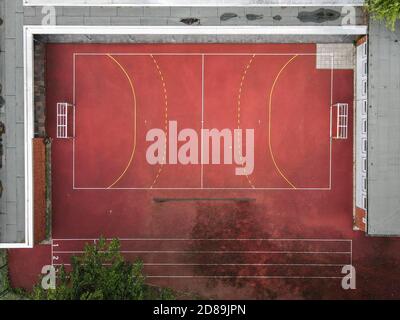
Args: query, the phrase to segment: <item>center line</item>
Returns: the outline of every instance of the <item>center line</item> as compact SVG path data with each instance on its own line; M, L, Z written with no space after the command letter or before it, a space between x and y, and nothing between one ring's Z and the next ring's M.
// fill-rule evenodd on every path
M203 139L204 119L204 54L202 54L202 103L201 122L201 187L203 190L204 182L203 184L204 167L203 169L204 163L204 158L203 160L204 154L204 143Z

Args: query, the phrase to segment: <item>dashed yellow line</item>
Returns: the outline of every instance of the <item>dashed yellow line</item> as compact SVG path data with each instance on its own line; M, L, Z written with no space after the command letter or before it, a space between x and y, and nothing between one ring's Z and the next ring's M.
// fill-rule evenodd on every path
M150 55L154 63L159 74L163 89L163 93L165 104L165 117L164 121L165 128L164 126L165 132L165 137L167 142L168 136L168 97L165 80L161 70L156 59L155 59L153 55ZM160 175L162 171L164 162L165 162L166 156L167 143L165 143L164 151L163 154L163 158L153 183L151 184L150 188L153 188L154 186L157 182Z
M130 158L124 170L120 175L111 185L107 187L107 190L111 188L120 181L127 171L131 164L133 160L136 148L136 142L137 118L136 113L137 113L136 109L137 105L136 95L133 83L129 75L125 69L114 57L109 54L106 55L119 67L126 77L129 83L132 93L134 102L133 106L134 122L133 139L134 138L133 146Z
M278 81L282 73L291 62L295 60L298 56L299 55L295 55L281 68L274 81L271 89L269 97L268 112L268 144L271 157L275 167L278 172L285 181L294 189L296 189L295 185L286 177L280 169L277 164L272 150L271 137L271 128L272 100L273 94L276 84Z
M245 79L248 71L255 57L254 53L245 68L242 75L238 93L237 112L237 126L239 130L241 126L241 104L242 90ZM238 148L238 154L242 163L243 160L241 146L242 141L239 140L239 134L237 138ZM246 168L244 166L244 171L246 175L248 182L252 188L255 188L254 184L249 176L246 172Z

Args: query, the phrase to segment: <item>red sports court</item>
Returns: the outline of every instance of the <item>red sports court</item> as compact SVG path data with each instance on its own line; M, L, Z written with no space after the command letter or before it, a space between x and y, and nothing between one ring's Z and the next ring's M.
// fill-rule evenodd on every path
M194 289L201 295L229 298L247 297L262 298L312 296L314 291L325 297L341 298L372 294L367 283L378 265L368 259L367 254L384 243L385 239L369 239L353 231L353 117L354 83L353 70L335 68L333 55L325 54L330 66L318 67L319 54L314 44L176 44L163 45L47 44L47 66L47 133L52 139L52 243L45 249L41 248L41 256L54 265L69 264L70 256L81 253L85 243L93 243L101 236L120 239L123 253L128 259L143 259L149 283L186 291ZM202 163L205 142L201 131L206 129L254 130L254 167L251 174L235 175L236 164L218 164ZM197 133L197 147L184 152L199 161L191 164L171 163L174 153L169 149L171 141L181 148L188 141L177 136L185 128ZM160 129L168 143L159 156L163 161L156 165L149 164L145 156L150 144L146 137L151 129ZM346 292L340 287L344 265L355 265L358 271L357 281L368 289L364 291ZM223 158L229 151L235 156L233 134L211 151L219 150ZM391 265L390 252L382 251L382 263ZM171 132L171 121L177 124L177 132ZM251 146L244 143L242 153ZM23 253L15 251L14 260Z

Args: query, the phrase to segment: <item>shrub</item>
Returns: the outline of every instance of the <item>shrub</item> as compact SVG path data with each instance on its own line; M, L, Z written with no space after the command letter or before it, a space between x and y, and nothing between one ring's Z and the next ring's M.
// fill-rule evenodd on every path
M0 250L0 299L6 295L10 290L10 286L8 276L7 256L7 254L6 250Z
M380 20L384 20L389 28L394 32L396 25L396 21L400 19L400 0L367 0L367 8L373 18Z
M35 286L32 295L32 299L43 300L132 300L155 299L175 299L171 290L159 288L158 290L145 284L145 277L143 274L143 265L141 261L137 261L133 263L125 260L120 252L120 242L116 239L109 241L101 239L94 245L86 245L84 252L81 256L73 256L71 260L71 271L67 272L63 265L57 275L57 284L56 289L45 290L39 285Z

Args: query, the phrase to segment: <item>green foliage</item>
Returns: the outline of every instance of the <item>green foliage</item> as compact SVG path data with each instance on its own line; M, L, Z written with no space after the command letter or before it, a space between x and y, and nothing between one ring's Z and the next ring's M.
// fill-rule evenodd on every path
M20 294L20 290L14 290L11 286L9 278L8 269L8 260L7 251L5 250L0 250L0 300L19 300L24 299L24 295Z
M373 17L379 20L384 20L389 28L394 32L396 25L396 21L400 19L400 0L368 0L367 5L367 10L371 13Z
M10 289L10 286L8 276L7 256L7 254L6 250L0 250L0 298L6 294Z
M143 268L143 263L139 261L132 263L124 259L120 252L120 242L116 239L109 241L101 239L94 245L86 245L84 252L81 256L76 256L72 257L71 264L72 270L68 273L63 266L57 274L57 284L56 289L45 290L39 285L35 286L32 294L32 298L38 300L115 300L174 299L174 296L171 290L163 289L156 290L150 287L145 284L145 277L142 272Z

